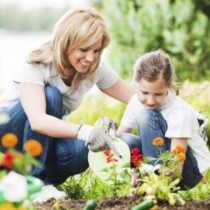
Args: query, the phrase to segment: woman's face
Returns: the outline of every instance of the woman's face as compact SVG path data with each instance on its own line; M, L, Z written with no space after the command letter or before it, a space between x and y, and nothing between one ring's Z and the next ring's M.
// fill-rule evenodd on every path
M165 84L165 82L161 79L159 79L153 82L149 82L146 80L142 78L139 83L138 90L138 98L141 103L145 106L145 108L151 109L155 109L157 108L163 104L166 98L168 89Z
M76 49L69 53L68 58L69 61L71 65L74 69L75 70L80 73L87 73L89 70L91 66L91 64L99 58L99 55L101 51L102 45L102 40L98 41L89 47L85 48L80 48Z

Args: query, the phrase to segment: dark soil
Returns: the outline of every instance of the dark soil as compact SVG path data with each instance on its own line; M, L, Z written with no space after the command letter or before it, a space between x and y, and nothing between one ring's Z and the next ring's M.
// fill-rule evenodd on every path
M63 210L82 210L86 203L86 201L84 200L76 200L66 199L58 200L52 199L40 204L33 205L38 210L58 210L56 209ZM97 201L97 203L96 210L131 210L131 208L138 204L142 201L140 198L134 197L127 197L129 198L124 198L108 199ZM158 203L158 209L161 210L210 210L210 198L209 200L197 201L188 201L182 206L183 205L178 205L172 206L167 203Z

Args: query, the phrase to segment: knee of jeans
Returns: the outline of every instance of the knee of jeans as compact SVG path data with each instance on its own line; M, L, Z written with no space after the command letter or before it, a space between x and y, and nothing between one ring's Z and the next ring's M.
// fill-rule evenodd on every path
M74 171L82 171L88 167L88 149L85 145L85 142L78 140L74 140L70 139L68 140L57 140L60 141L56 146L56 164L58 168L60 168L71 171L69 172L73 174L74 174ZM81 166L81 170L79 169Z
M137 148L141 149L141 140L139 136L133 134L125 133L124 134L120 134L119 137L120 139L128 145L130 149Z
M141 110L139 119L146 120L149 118L154 119L156 118L154 117L156 117L160 114L157 110L151 109L145 109Z
M63 106L62 101L62 96L59 90L55 87L50 85L46 85L45 88L45 93L47 108L47 114L49 114L56 117L61 118L62 118L62 110Z
M69 147L68 143L66 141L68 140L56 140L60 142L56 142L55 153L56 159L61 159L74 154L73 153L74 150L70 148Z
M138 128L144 130L148 125L154 127L152 128L157 128L157 126L158 124L160 129L164 134L167 128L167 123L160 112L156 110L148 109L150 110L146 109L144 110L142 110L138 119L137 120Z

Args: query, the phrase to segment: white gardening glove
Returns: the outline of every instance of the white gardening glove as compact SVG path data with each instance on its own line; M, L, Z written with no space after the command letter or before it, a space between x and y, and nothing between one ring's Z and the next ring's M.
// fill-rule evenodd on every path
M103 118L99 118L97 122L95 123L95 127L102 127L103 130L108 133L111 127L115 133L114 135L116 135L116 123L114 121L107 117L101 117ZM77 132L77 139L83 140L87 142L89 138L90 134L94 127L86 124L81 124Z
M77 135L77 139L83 140L84 141L88 141L90 134L93 129L93 126L92 126L85 124L81 124L78 130Z
M116 124L114 121L107 117L102 117L104 118L98 118L100 119L96 122L94 127L90 133L89 137L86 144L89 148L91 150L94 152L97 152L102 151L108 149L112 150L113 152L121 158L122 158L122 155L118 148L114 145L113 140L114 136L115 138L116 128ZM113 132L114 131L113 137L112 134L110 134L112 128Z
M200 111L197 111L196 109L196 116L198 120L200 128L199 126L199 134L206 142L208 141L207 136L208 120L207 116L205 115Z

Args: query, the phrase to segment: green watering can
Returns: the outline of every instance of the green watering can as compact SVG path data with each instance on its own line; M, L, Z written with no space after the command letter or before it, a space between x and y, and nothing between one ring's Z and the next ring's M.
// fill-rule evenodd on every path
M27 189L28 193L28 197L34 194L40 192L38 191L42 191L41 190L44 185L44 184L40 179L30 176L26 176L26 179L28 187ZM8 200L5 199L2 191L0 191L0 204L4 203Z

